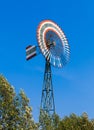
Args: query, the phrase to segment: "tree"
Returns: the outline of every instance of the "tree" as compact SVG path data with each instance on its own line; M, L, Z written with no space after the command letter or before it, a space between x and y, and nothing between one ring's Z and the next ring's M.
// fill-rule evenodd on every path
M32 109L29 105L29 100L26 96L24 92L21 90L19 94L17 96L16 94L13 87L12 87L4 77L0 75L0 130L35 130L37 127L34 122L32 116Z
M60 121L60 119L58 115L56 114L51 115L49 116L45 111L41 110L40 112L41 114L40 115L39 122L39 126L40 130L60 130L58 128Z
M63 118L60 122L60 124L58 128L60 130L94 130L94 124L91 122L94 122L88 119L88 115L85 113L84 113L80 116L76 116L75 114L71 114L69 117L67 116Z
M53 118L51 118L51 117L47 115L48 114L42 111L41 118L41 123L40 121L41 129L39 130L94 130L94 120L90 120L88 119L88 115L85 113L84 113L80 116L75 115L74 113L69 116L66 116L62 119L61 120L59 116L55 114Z
M52 119L51 118L45 111L41 110L40 111L39 124L39 129L42 130L53 130L52 123Z

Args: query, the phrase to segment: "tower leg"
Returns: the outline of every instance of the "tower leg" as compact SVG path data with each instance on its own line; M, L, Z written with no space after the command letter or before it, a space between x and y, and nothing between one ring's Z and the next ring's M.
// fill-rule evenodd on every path
M55 112L54 96L53 92L52 77L51 71L51 67L50 63L46 60L45 69L44 77L43 86L42 92L41 103L40 109L43 111L44 111L50 116L54 114Z

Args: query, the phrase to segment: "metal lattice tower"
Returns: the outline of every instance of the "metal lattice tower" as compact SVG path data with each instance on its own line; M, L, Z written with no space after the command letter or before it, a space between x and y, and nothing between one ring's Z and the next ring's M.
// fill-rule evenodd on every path
M40 109L44 111L49 115L53 115L55 112L54 96L53 91L52 78L51 67L50 63L46 60L45 67L44 79L43 84L42 95L41 100L41 104Z

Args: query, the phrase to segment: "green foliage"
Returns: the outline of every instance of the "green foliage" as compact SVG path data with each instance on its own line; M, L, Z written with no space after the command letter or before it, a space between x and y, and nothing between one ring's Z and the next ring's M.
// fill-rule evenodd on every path
M80 116L74 115L76 114L72 114L68 117L69 116L66 116L62 119L60 119L58 115L55 114L53 117L49 117L45 112L42 112L41 117L40 124L41 128L40 126L41 129L39 130L94 130L94 120L90 120L88 119L88 115L85 113L84 113Z
M0 130L34 130L36 129L36 125L34 123L31 112L32 112L32 108L29 105L29 99L28 99L23 91L19 91L21 92L17 95L16 94L14 91L14 89L3 76L0 76Z
M59 128L57 129L62 130L94 130L94 124L92 123L93 122L88 119L88 115L85 113L84 113L80 116L76 116L75 114L71 114L69 117L67 116L63 118L60 122Z
M45 111L41 110L40 113L39 122L39 126L40 130L53 130L52 124L52 120L51 117L49 117Z
M41 110L40 112L40 116L39 120L40 118L39 122L39 126L40 130L58 130L59 122L60 124L60 119L58 115L54 114L51 116L48 115L45 111Z

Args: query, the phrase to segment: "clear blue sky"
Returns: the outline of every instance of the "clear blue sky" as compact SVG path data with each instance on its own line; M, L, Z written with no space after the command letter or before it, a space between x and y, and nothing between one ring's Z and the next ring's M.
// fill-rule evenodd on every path
M83 112L87 112L90 118L94 118L94 0L81 0L77 1L73 0L46 0L48 1L40 0L4 0L0 2L0 73L4 75L8 80L15 88L17 93L22 87L30 100L30 104L33 108L33 113L35 120L38 120L39 111L41 95L43 80L43 75L44 71L45 61L44 56L40 55L31 60L27 62L25 59L25 48L30 44L37 45L36 33L37 27L40 22L45 19L50 19L54 21L62 28L66 35L70 44L71 52L70 62L63 69L59 69L52 67L53 78L54 94L55 98L56 112L62 117L71 113L75 113L80 116Z

